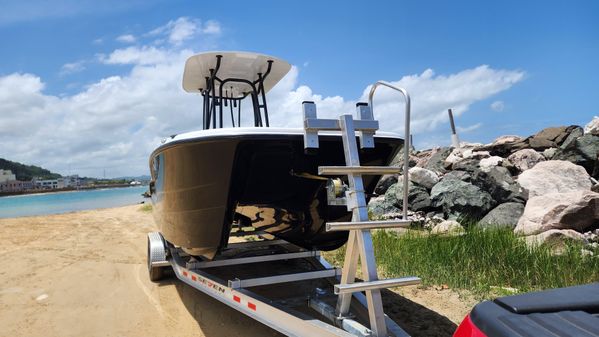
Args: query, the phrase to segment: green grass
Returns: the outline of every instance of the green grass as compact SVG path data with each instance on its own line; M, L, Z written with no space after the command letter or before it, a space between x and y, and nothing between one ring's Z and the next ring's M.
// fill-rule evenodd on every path
M150 204L143 204L145 205L141 206L139 210L143 212L151 212L152 210L152 205Z
M481 230L474 227L461 236L452 236L425 235L410 233L399 235L385 231L378 231L372 234L379 267L386 277L408 276L412 275L422 277L424 285L436 285L447 284L450 288L470 290L478 297L489 297L495 295L503 295L502 289L516 288L516 292L522 292L589 283L599 281L599 257L588 257L581 254L582 246L578 243L566 242L561 255L553 255L551 246L543 245L532 248L528 247L524 241L509 230ZM326 254L338 265L343 259L344 249Z

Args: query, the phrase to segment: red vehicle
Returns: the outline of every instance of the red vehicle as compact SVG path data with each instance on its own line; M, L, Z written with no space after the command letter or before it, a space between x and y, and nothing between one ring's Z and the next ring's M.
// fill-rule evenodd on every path
M587 285L570 287L498 298L492 301L484 301L475 306L467 317L463 321L455 332L453 337L550 337L575 336L588 337L599 336L599 282Z

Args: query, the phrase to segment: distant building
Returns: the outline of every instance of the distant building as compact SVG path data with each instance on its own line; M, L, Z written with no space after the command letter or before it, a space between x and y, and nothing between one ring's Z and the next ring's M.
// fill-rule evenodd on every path
M36 190L37 189L57 189L58 187L58 179L43 180L39 180L35 179L34 181Z
M0 192L19 192L33 189L33 185L32 181L24 181L12 180L10 181L0 182Z
M16 176L9 170L0 169L0 183L11 181L16 181Z

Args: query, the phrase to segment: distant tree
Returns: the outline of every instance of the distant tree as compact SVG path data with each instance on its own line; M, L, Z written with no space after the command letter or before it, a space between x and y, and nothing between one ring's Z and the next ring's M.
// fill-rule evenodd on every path
M31 165L27 165L15 162L0 158L0 169L10 170L14 174L16 175L17 180L26 181L30 181L35 177L39 177L43 179L56 179L61 177L61 175L42 168L37 166Z

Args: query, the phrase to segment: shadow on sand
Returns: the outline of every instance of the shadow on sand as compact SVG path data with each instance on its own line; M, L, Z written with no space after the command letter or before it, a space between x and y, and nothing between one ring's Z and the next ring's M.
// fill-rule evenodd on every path
M200 330L206 337L227 336L283 336L280 333L210 297L181 282L172 279L164 281L164 284L174 284L179 295L186 308L197 322ZM382 294L385 312L413 337L451 337L457 326L446 317L421 305L407 299L389 290L384 290Z

